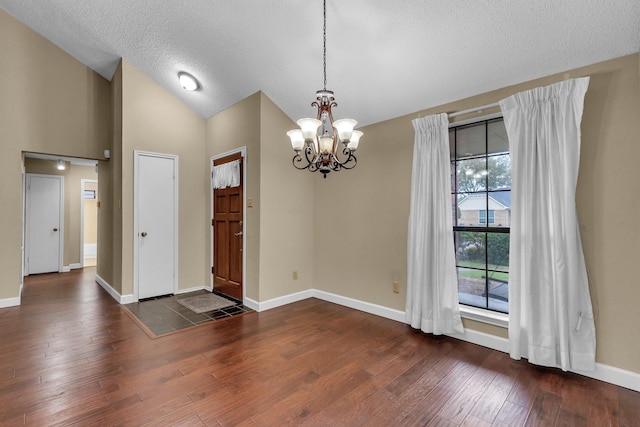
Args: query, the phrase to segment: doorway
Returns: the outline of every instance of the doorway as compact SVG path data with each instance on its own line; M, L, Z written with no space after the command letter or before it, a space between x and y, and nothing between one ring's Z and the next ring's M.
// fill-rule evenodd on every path
M81 184L80 204L81 208L81 224L80 228L81 236L81 260L83 267L97 266L97 234L98 224L97 220L98 212L98 180L82 179Z
M221 155L212 159L212 285L214 290L243 302L244 293L245 239L244 235L245 229L244 225L245 207L244 182L245 178L244 148L238 151Z
M26 173L25 220L25 244L26 248L25 261L25 275L62 271L63 238L64 232L63 228L64 208L63 196L64 180L63 176L35 174Z
M37 228L36 222L41 223L38 218L29 225L30 217L46 212L59 211L59 225L49 227L53 233L53 228L57 228L60 241L59 247L58 262L56 267L48 266L49 272L67 272L71 270L83 268L83 252L82 235L83 231L82 196L83 181L98 182L97 160L39 153L23 152L23 200L22 233L23 237L22 252L22 267L23 277L41 270L34 263L33 256L38 257L37 250L46 250L46 246L42 246L38 241L31 241ZM35 209L28 190L38 187L44 193L55 192L44 197L59 199L56 206L52 205L52 200L43 200L44 205ZM49 176L60 180L61 190L42 188L38 186L43 182L34 182L30 176Z
M134 151L134 292L137 296L137 300L165 295L173 294L177 291L178 260L178 156L164 154Z

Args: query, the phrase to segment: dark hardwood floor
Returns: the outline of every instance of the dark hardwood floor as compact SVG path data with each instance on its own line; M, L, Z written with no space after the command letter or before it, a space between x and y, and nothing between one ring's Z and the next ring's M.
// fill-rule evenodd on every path
M423 425L508 426L531 425L558 426L640 426L640 393L558 370L538 368L523 361L513 361L505 354L446 337L435 337L415 332L403 324L314 299L259 313L253 312L185 330L152 341L94 281L94 268L65 273L29 277L25 283L22 306L0 310L0 425L211 426L250 425L369 426Z

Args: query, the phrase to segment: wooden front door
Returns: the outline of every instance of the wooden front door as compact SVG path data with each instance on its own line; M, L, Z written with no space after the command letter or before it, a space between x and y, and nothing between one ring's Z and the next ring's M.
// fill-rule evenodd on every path
M240 160L240 185L235 187L219 188L213 190L214 216L212 221L214 238L213 242L213 282L215 290L242 301L243 295L242 285L243 279L243 207L242 154L238 153L223 158L214 160L214 167L230 162Z

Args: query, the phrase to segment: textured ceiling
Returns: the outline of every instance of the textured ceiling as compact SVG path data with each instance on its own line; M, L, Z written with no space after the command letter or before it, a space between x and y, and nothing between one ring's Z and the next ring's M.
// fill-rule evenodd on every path
M334 111L335 118L353 117L363 126L505 86L640 51L640 0L327 0L327 88L334 91L339 105ZM123 0L0 0L0 7L102 75L110 80L121 56L206 118L261 89L293 119L315 115L310 105L317 89L322 89L322 0L201 0L179 1ZM185 92L180 86L176 74L182 69L198 77L203 87L199 92Z

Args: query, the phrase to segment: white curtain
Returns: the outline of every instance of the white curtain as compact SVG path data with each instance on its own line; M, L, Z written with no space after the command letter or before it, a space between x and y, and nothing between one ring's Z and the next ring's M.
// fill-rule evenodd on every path
M220 165L214 166L212 180L214 189L223 189L229 187L236 187L240 185L240 160L235 160Z
M460 315L457 290L457 279L453 239L448 128L448 118L446 114L439 114L413 120L415 134L411 191L411 199L408 229L408 246L407 297L405 314L407 323L428 333L439 334L464 332Z
M580 126L583 109L583 101L589 82L588 78L574 79L516 94L500 102L508 135L512 168L512 220L510 237L509 322L510 356L516 359L523 357L536 364L574 370L591 371L595 369L595 330L575 202L575 195L580 156Z

